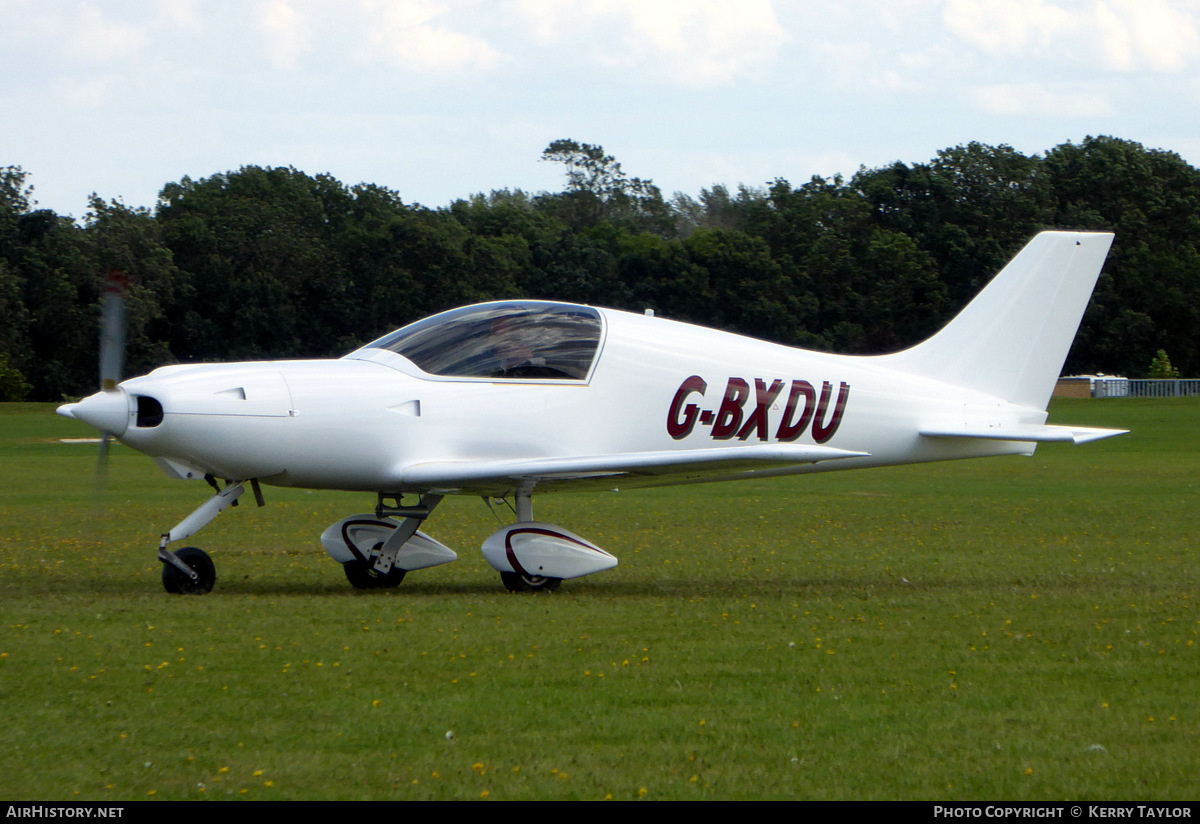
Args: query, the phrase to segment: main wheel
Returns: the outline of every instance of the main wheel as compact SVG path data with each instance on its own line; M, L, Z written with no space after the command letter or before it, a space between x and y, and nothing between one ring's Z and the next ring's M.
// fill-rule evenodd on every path
M170 563L164 563L162 577L164 587L167 592L174 594L206 594L212 590L216 581L215 566L208 554L197 547L185 547L175 552L175 556L198 575L194 581Z
M562 581L561 578L532 575L513 572L501 572L501 578L504 585L510 592L550 592L557 591Z
M343 564L343 568L348 581L357 589L391 588L399 585L404 579L406 570L395 566L386 574L376 571L367 561L353 560Z

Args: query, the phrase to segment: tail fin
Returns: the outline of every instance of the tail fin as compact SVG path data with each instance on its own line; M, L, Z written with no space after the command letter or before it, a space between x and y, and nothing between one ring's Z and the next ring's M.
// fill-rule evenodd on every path
M1014 259L941 331L917 346L883 358L892 368L995 395L1016 404L1045 410L1114 237L1106 233L1044 232L1034 237Z

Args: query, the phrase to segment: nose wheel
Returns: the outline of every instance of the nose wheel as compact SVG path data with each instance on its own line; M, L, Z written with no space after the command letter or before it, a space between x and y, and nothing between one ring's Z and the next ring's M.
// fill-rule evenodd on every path
M212 590L216 579L215 566L208 554L197 547L185 547L175 552L175 557L194 574L194 578L171 563L164 563L162 577L164 587L167 592L174 594L206 594Z

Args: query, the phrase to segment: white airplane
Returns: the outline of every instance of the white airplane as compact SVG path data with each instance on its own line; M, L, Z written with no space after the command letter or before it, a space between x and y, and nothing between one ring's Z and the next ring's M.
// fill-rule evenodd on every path
M612 554L561 527L533 520L532 497L535 492L622 488L742 479L1032 452L1039 442L1088 442L1126 431L1046 425L1048 401L1112 241L1110 234L1050 232L1037 235L955 319L928 340L908 350L881 356L846 356L811 352L647 315L554 302L515 299L455 309L408 325L339 359L167 366L118 384L121 310L116 298L106 307L101 392L57 410L153 458L172 478L205 478L217 492L159 541L164 585L169 592L208 593L216 571L206 552L190 546L173 552L168 545L194 535L250 487L261 507L261 484L376 493L376 511L338 520L320 538L356 588L395 587L408 571L456 560L455 552L417 529L446 494L467 494L510 501L517 519L485 540L482 553L511 591L536 591L617 565Z

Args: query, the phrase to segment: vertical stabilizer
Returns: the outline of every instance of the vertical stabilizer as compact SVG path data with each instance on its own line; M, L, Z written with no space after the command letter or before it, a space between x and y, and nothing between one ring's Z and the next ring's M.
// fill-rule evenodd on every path
M880 359L892 368L1001 397L1009 402L1045 410L1114 237L1110 233L1043 232L1035 237L947 326L926 341L910 349Z

